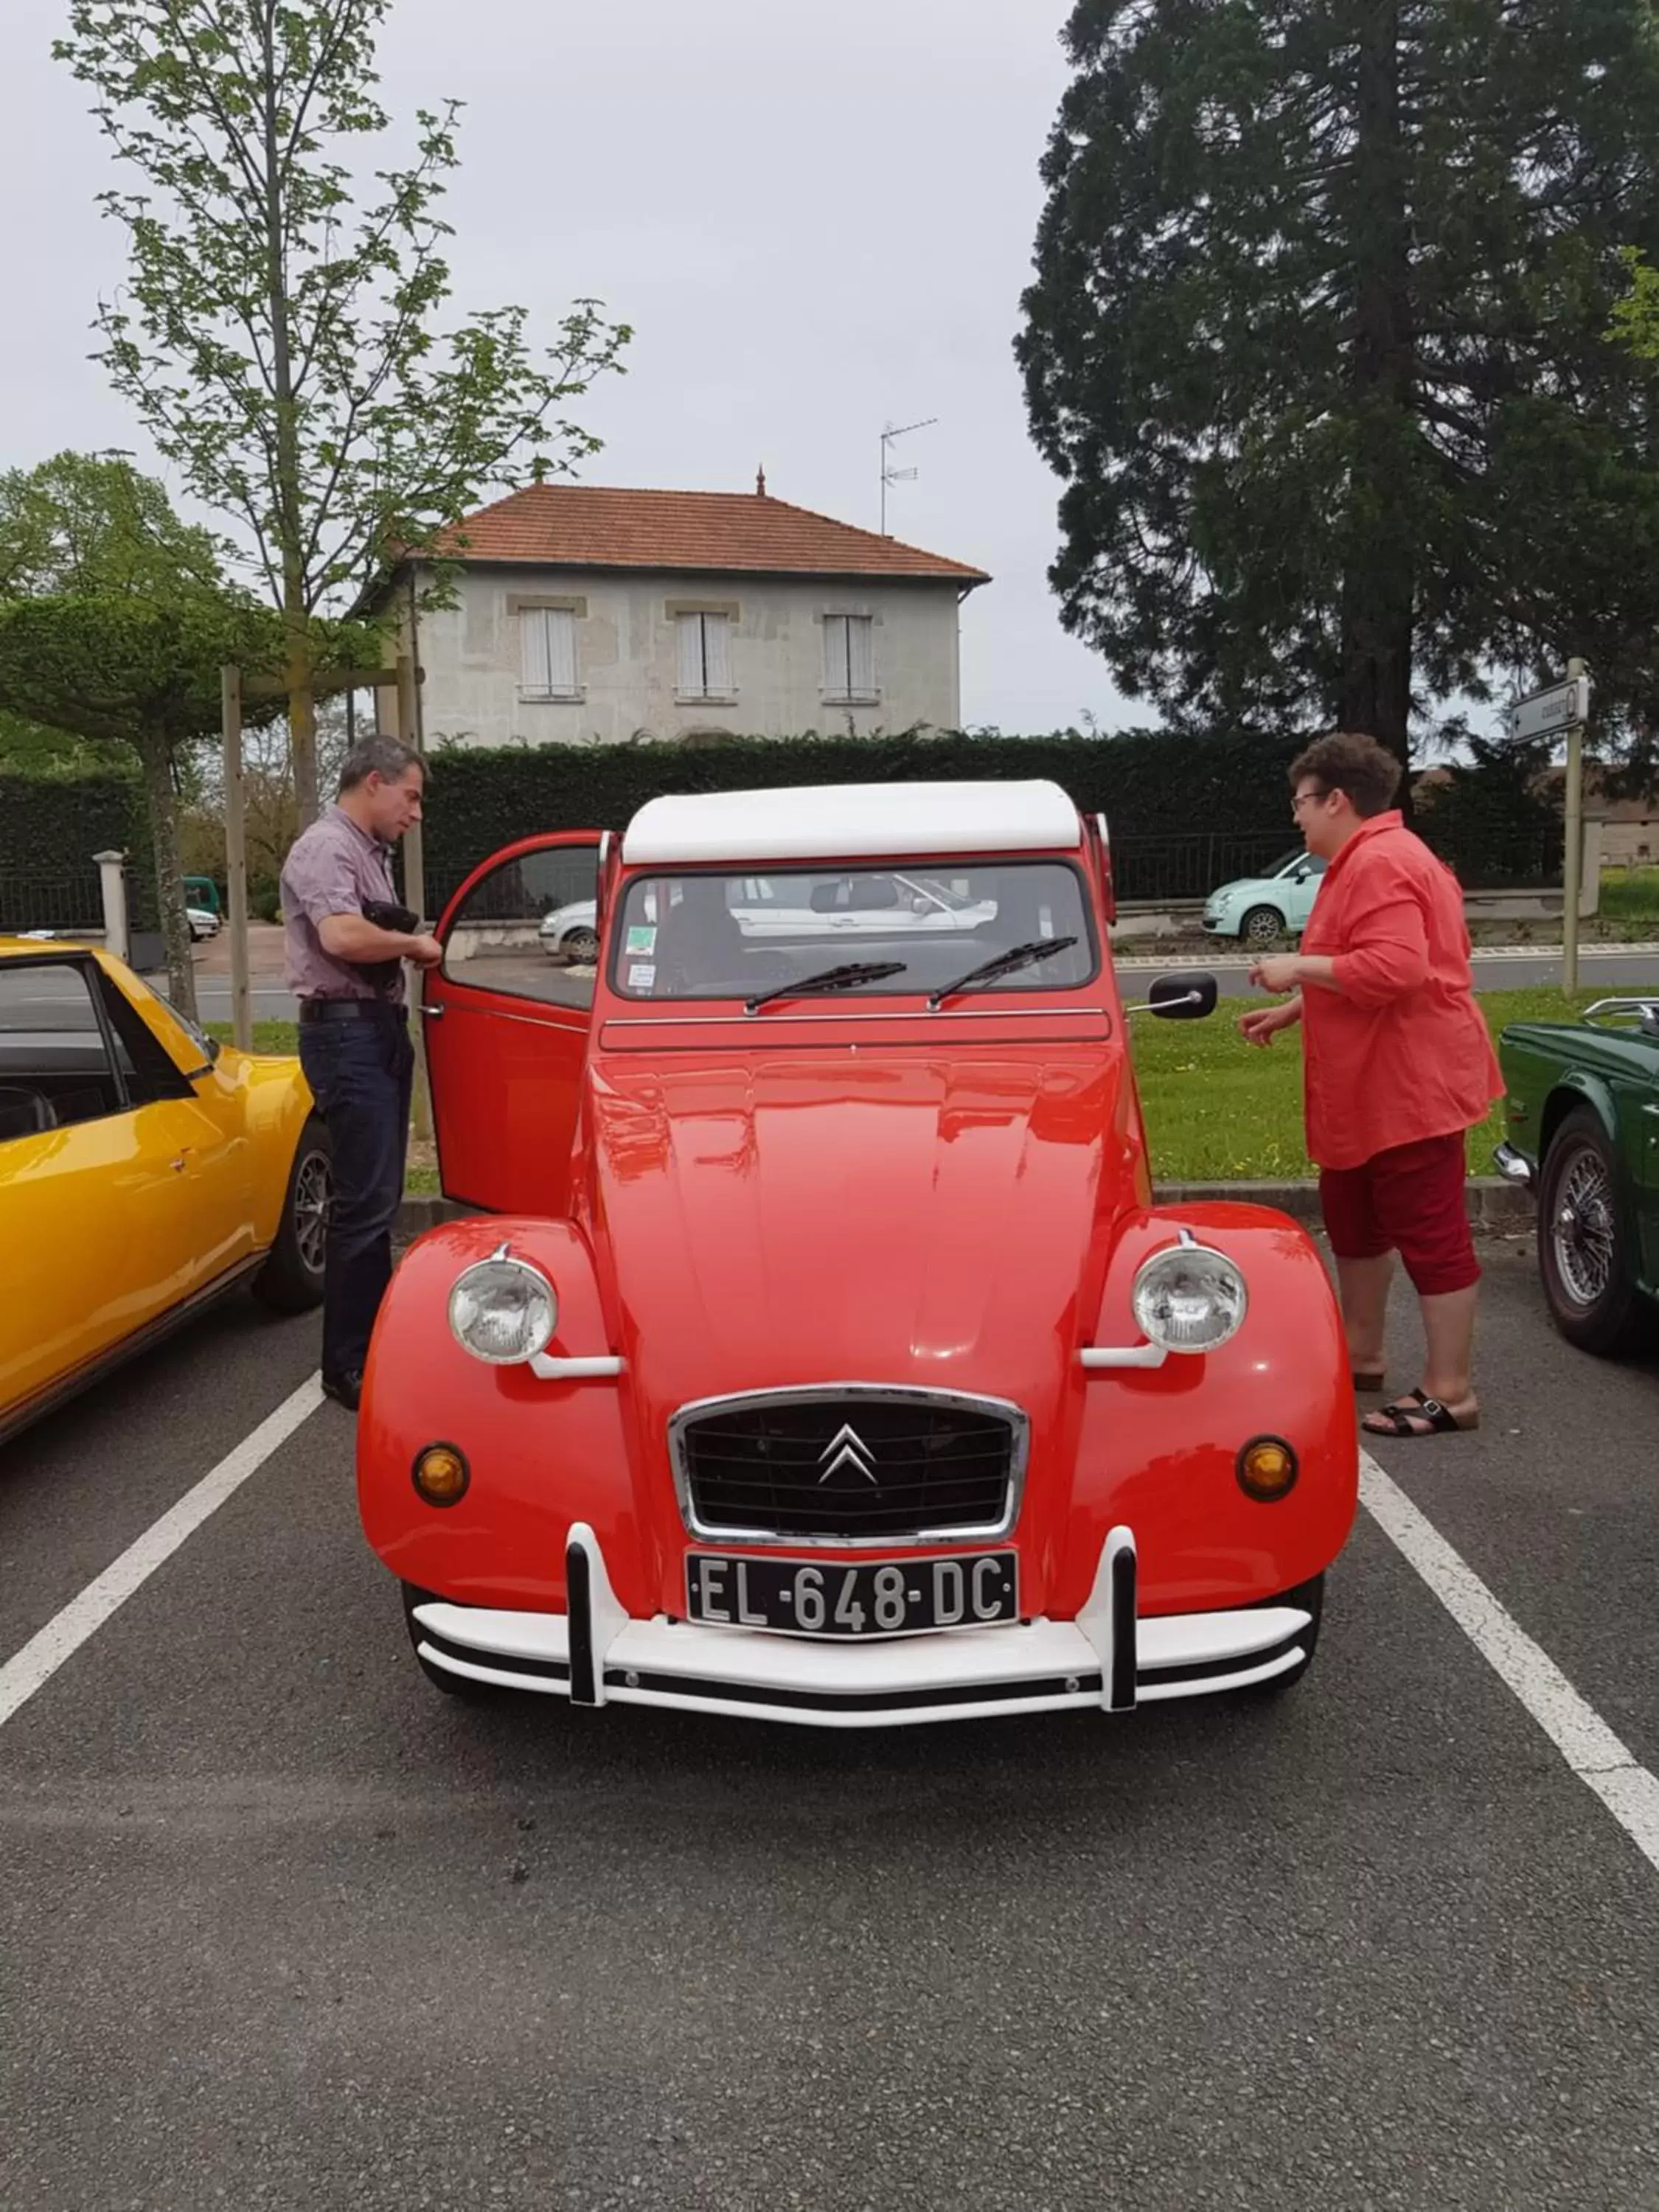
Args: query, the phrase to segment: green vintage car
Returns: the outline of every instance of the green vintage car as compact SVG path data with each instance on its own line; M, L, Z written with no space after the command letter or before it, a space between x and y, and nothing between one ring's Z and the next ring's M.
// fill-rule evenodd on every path
M1543 1287L1557 1328L1575 1346L1604 1355L1626 1349L1650 1329L1659 1297L1659 997L1602 1000L1576 1022L1515 1024L1503 1030L1498 1045L1506 1089L1506 1140L1495 1162L1503 1174L1534 1188L1538 1201L1538 1261Z

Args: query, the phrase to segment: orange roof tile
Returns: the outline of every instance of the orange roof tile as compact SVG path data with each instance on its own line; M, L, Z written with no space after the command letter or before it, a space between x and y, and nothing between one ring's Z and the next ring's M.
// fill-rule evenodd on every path
M562 483L530 486L470 516L438 546L469 563L497 562L580 568L611 568L711 573L743 573L951 581L970 587L991 580L986 572L836 521L764 495L619 489Z

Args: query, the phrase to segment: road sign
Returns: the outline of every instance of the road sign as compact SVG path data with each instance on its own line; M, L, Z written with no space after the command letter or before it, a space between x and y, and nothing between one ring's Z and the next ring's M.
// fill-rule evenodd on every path
M1559 734L1588 721L1589 708L1589 680L1587 674L1581 674L1522 699L1509 710L1508 734L1513 740L1538 739Z

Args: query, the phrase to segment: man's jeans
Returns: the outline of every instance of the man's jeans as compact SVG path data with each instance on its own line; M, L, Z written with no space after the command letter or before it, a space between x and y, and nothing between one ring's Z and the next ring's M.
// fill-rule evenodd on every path
M362 1370L373 1325L391 1274L391 1236L403 1194L415 1057L401 1008L374 1007L362 1018L301 1023L299 1053L307 1079L330 1133L332 1159L332 1194L329 1221L323 1321L322 1372L331 1380Z

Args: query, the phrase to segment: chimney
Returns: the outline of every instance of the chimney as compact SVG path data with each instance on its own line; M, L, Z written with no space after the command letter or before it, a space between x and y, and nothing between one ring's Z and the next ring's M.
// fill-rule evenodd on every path
M767 483L763 465L757 471L756 491L757 497L763 498L767 496Z

